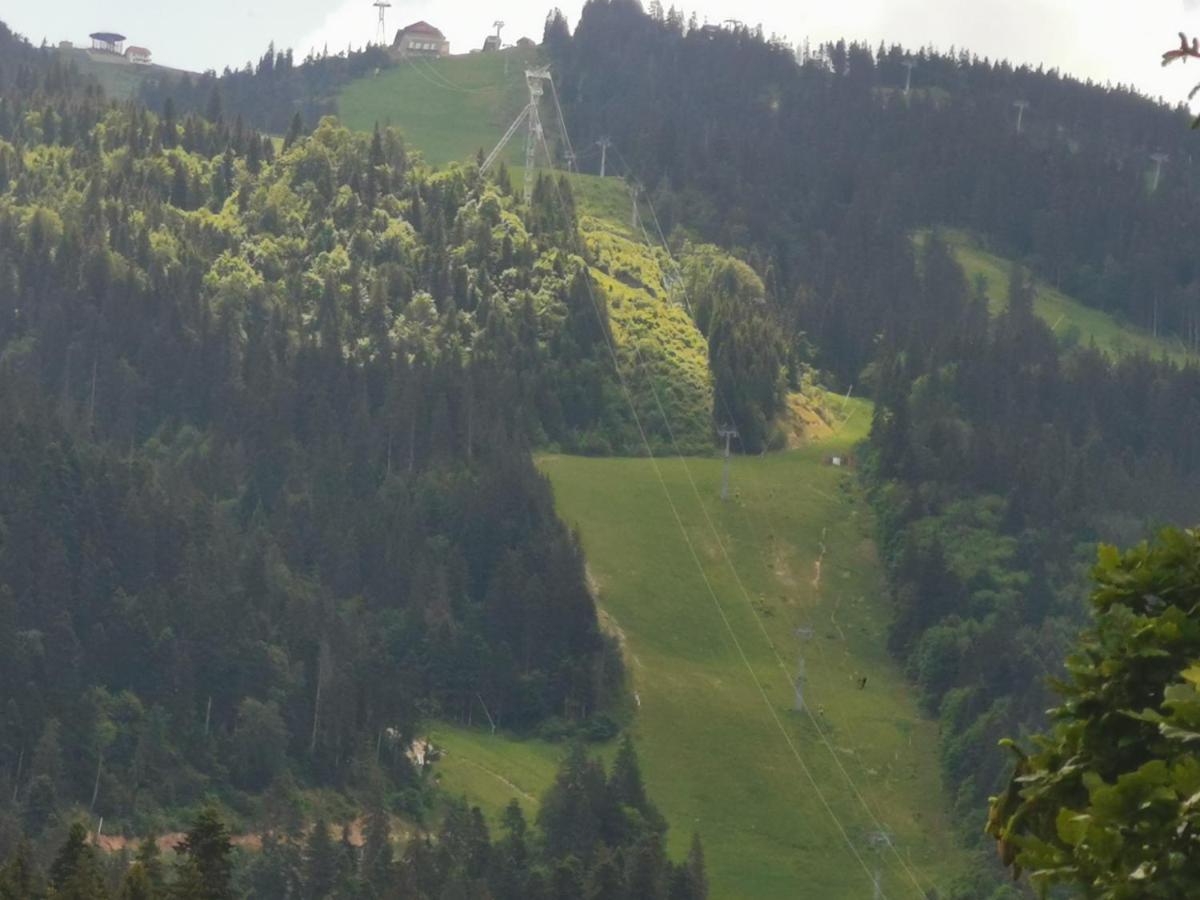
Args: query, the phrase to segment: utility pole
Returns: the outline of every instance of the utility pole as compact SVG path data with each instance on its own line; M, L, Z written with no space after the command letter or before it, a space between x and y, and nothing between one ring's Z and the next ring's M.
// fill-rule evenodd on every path
M739 436L737 431L733 426L728 426L719 430L718 434L725 439L724 459L721 492L721 501L727 501L729 497L729 482L731 450L731 438Z
M640 226L639 199L642 191L642 186L635 181L631 186L632 205L631 220L631 226L635 233L639 232Z
M597 143L601 150L600 178L606 177L606 161L607 151L612 143L611 139L607 137L602 137Z
M906 78L904 90L904 96L907 98L910 92L911 86L912 71L916 67L917 63L912 60L904 60L902 64L906 69Z
M1023 116L1025 109L1029 107L1029 102L1024 100L1017 100L1012 104L1018 109L1017 128L1017 133L1021 135L1023 127Z
M1163 164L1169 160L1169 155L1159 152L1151 155L1151 160L1155 162L1156 166L1154 175L1152 191L1157 192L1159 185Z

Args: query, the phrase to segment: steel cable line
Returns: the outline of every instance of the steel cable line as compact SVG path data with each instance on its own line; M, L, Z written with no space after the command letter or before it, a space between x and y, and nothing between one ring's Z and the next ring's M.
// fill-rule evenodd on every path
M668 487L634 404L632 393L622 372L611 337L603 327L603 320L589 274L584 280L598 322L605 337L605 342L639 434L684 541L718 613L728 635L767 709L771 718L823 806L832 819L850 851L870 881L875 884L873 874L830 803L771 702L761 681L757 676L706 572ZM676 455L682 464L706 518L707 513L683 455L680 451L657 390L650 379L650 389ZM568 208L556 180L550 179L562 210L567 213ZM634 348L640 367L644 368L644 361L635 341ZM549 159L549 147L542 136L542 145Z
M792 675L780 656L766 629L765 624L756 609L727 549L700 498L698 489L685 462L684 467L714 537L721 548L722 554L778 665L790 682ZM803 710L847 783L866 812L880 832L888 832L886 826L871 808L853 778L845 767L823 728L808 706L804 703ZM683 284L682 270L672 254L651 201L647 196L646 201L649 207L664 249L675 270L681 286L681 293L690 315L695 319L692 307ZM923 897L925 893L917 877L897 849L893 841L889 840L888 845L900 866ZM753 516L748 513L747 520L754 535L755 544L762 545L753 522ZM634 174L618 149L614 146L618 158L631 178ZM649 246L652 242L643 224L641 228ZM745 447L739 434L737 438L744 454ZM721 403L730 411L728 402L721 396ZM714 382L714 387L719 396L719 391Z

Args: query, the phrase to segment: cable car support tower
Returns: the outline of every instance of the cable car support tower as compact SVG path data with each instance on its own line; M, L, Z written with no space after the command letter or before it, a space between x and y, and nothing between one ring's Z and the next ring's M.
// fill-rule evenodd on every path
M515 134L525 125L526 129L525 167L524 174L524 199L527 205L531 200L535 176L537 149L539 145L546 147L545 136L539 109L541 99L545 91L545 85L548 81L553 86L548 66L526 69L525 75L529 96L529 101L482 164L481 171L486 171L493 165Z

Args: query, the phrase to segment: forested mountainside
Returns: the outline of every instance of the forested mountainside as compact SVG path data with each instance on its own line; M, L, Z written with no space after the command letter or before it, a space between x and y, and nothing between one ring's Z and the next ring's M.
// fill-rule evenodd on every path
M978 835L980 803L1002 785L1009 764L994 742L1040 721L1048 700L1044 686L1084 618L1084 577L1099 539L1131 543L1166 522L1190 522L1200 508L1200 371L1142 357L1111 358L1093 348L1061 345L1033 312L1029 274L1014 266L1006 312L993 318L982 285L968 283L937 232L917 252L913 229L952 224L965 227L1087 301L1194 338L1193 238L1198 205L1186 117L1130 93L962 56L918 55L911 96L903 97L902 51L838 45L800 56L749 31L688 29L679 16L646 14L631 0L591 0L572 35L559 15L548 20L546 40L577 147L610 134L633 174L648 186L664 222L738 248L763 276L781 318L805 330L821 369L844 388L873 392L877 410L864 468L875 500L895 614L891 643L943 725L943 765L970 835ZM1157 193L1150 190L1146 153L1165 146L1174 160ZM1022 133L1017 133L1011 103L1030 100Z
M800 53L748 30L688 28L680 16L647 16L635 0L590 0L571 36L561 15L549 20L544 43L578 148L609 135L640 180L675 192L674 203L658 204L665 219L701 230L723 245L755 249L772 263L781 292L803 308L803 327L821 350L825 366L844 376L854 376L872 355L874 337L896 312L888 291L865 292L838 263L866 223L883 216L893 229L952 224L971 229L1004 255L1019 259L1069 294L1157 332L1177 334L1194 347L1200 339L1200 280L1191 239L1200 223L1200 170L1185 110L1165 108L1129 91L1086 85L1060 75L972 57L841 43ZM1169 154L1158 191L1151 190L1154 151ZM905 59L915 62L911 94L904 96ZM1015 100L1029 102L1018 134ZM830 302L841 293L860 293L856 303ZM817 290L794 298L802 284Z
M270 140L217 118L160 118L137 105L116 105L6 34L0 75L0 708L4 821L36 834L71 804L143 828L212 790L261 791L286 771L313 785L349 786L380 767L392 789L407 787L414 815L425 801L405 752L420 717L488 715L506 727L529 728L550 716L612 732L600 713L620 689L621 661L599 629L577 542L555 517L548 485L529 462L530 443L576 444L590 428L622 435L602 338L607 322L590 301L575 223L559 204L541 200L522 218L505 187L488 184L468 165L435 173L413 166L396 132L354 135L329 120L276 153Z
M401 853L396 853L389 816L376 797L358 835L347 825L338 833L324 817L306 828L302 810L286 792L278 794L259 847L249 854L234 846L236 837L212 806L199 811L187 832L174 841L146 837L132 854L101 854L82 823L71 824L47 867L40 866L29 843L21 843L0 866L0 897L15 900L109 900L216 900L220 898L337 898L369 900L488 897L497 900L554 900L587 896L611 900L626 897L704 900L708 890L703 849L695 836L684 862L674 864L665 855L666 824L646 793L633 744L624 740L609 771L576 743L565 757L532 826L515 800L504 811L496 838L479 808L450 801L435 828L408 836Z
M158 79L146 79L137 98L151 109L162 110L168 102L181 114L191 112L215 119L219 114L234 124L239 118L258 129L280 135L285 134L297 119L312 126L324 116L337 113L332 93L340 85L376 72L393 64L385 48L372 45L360 50L331 54L326 47L320 55L311 55L296 63L292 49L277 50L272 43L257 61L236 70L226 68L219 77L213 71L197 75L185 73Z
M1200 368L1061 342L1034 313L1030 270L1088 304L1200 346L1199 289L1190 243L1200 206L1186 115L1127 92L968 57L921 53L906 95L902 50L839 44L798 52L743 29L701 29L630 0L589 0L574 35L552 14L544 40L576 146L612 136L611 164L646 185L680 265L575 215L570 180L540 176L529 209L514 198L506 171L485 179L469 161L434 170L392 129L356 134L315 115L330 108L321 92L371 67L366 57L327 57L299 66L273 50L247 72L145 88L154 108L113 104L67 67L0 30L0 753L0 837L41 833L72 805L143 828L212 791L253 814L298 784L378 794L417 820L429 809L428 783L404 752L423 718L495 718L505 727L609 735L623 672L615 643L600 632L577 541L555 517L548 485L530 465L530 448L629 454L661 449L704 450L714 424L736 423L748 452L772 446L785 393L811 375L876 400L871 436L857 460L875 506L893 616L890 644L942 726L941 763L969 839L978 840L985 797L1002 787L1010 765L995 740L1042 724L1046 682L1086 617L1082 585L1100 539L1127 543L1200 510ZM1004 312L990 313L984 284L967 282L938 228L959 227L1014 262ZM570 783L595 787L580 846L613 845L606 781L577 757ZM634 834L659 895L671 880L654 817L644 810ZM646 402L655 386L667 403L641 423L632 422L623 390ZM1155 190L1148 153L1171 154ZM675 365L707 343L707 365ZM639 854L630 849L616 868L629 880ZM1018 130L1014 101L1029 102Z

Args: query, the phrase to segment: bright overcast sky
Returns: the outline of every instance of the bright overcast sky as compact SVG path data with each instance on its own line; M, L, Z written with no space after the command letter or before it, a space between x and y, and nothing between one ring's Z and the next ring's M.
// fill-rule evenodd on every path
M1082 77L1134 84L1146 92L1177 101L1200 77L1200 60L1162 70L1157 59L1179 30L1200 34L1200 0L785 0L695 0L680 7L714 23L731 16L797 43L806 37L815 42L841 37L923 46L967 48L978 54L1055 67ZM60 0L56 2L0 1L0 18L35 42L67 39L83 43L91 30L114 30L151 49L157 62L195 70L236 66L259 56L272 39L279 48L292 46L300 56L327 43L331 51L374 40L376 15L370 0L103 0ZM426 19L446 32L456 54L480 45L495 18L506 20L505 40L527 35L539 40L546 13L554 0L394 0L388 15L388 30L417 19ZM574 0L563 7L573 27L583 0Z

